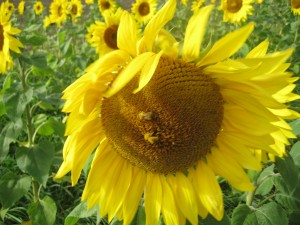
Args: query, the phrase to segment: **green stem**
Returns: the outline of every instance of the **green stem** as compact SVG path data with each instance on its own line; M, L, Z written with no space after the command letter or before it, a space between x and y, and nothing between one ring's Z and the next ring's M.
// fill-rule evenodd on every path
M28 142L29 147L33 145L33 140L34 128L32 122L32 116L31 112L30 107L29 105L26 105L25 110L27 124L27 128ZM27 81L27 76L26 76L24 68L22 63L20 59L18 60L19 62L20 77L22 84L23 90L25 90L28 88Z
M256 190L258 187L258 178L262 171L258 172L254 177L253 180L254 190L252 191L247 192L246 201L246 205L251 206L252 206L252 204L255 194Z
M39 187L38 182L33 179L35 178L32 178L32 182L33 196L33 200L34 202L38 202L39 200Z

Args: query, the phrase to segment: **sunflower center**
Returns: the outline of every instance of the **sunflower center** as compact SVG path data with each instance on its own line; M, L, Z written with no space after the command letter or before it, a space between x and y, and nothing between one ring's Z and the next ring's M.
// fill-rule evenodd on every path
M109 9L110 7L110 3L108 1L104 0L100 0L101 7L105 10Z
M78 12L77 6L78 5L74 4L73 3L71 11L72 15L77 15L77 10Z
M218 87L211 78L204 74L195 65L178 60L162 57L151 80L141 91L136 94L132 94L133 89L137 87L137 79L132 81L124 88L112 97L103 100L101 116L103 121L103 126L107 137L111 142L115 150L124 158L134 165L148 171L165 174L179 171L183 171L192 166L200 159L206 156L214 144L220 129L223 116L223 100Z
M296 9L300 8L300 0L293 0L291 1L292 7L292 8Z
M58 11L58 16L61 17L63 15L62 10L63 12L62 7L63 6L58 6L57 13Z
M117 44L117 35L118 27L117 25L113 25L109 27L105 30L104 35L104 40L108 47L112 48L113 49L118 49Z
M227 10L232 13L234 13L238 12L241 8L243 4L242 0L227 0Z
M145 16L149 14L150 10L149 4L146 2L144 2L140 4L138 8L139 13L141 16Z

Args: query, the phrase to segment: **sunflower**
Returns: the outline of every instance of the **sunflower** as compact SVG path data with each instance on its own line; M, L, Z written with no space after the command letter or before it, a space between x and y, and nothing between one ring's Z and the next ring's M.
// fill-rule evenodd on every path
M18 11L20 15L23 15L25 6L25 1L23 0L18 4Z
M61 24L61 23L65 21L67 17L67 2L64 0L54 0L50 5L50 19L52 23L56 23L59 27Z
M8 0L7 0L4 2L4 6L3 7L5 8L4 13L8 15L10 17L14 11L15 9L15 7L13 3Z
M254 29L255 24L251 23L223 37L204 53L200 49L209 15L214 6L206 6L195 13L189 20L182 46L171 38L161 47L156 47L157 36L167 22L172 19L176 8L176 0L169 0L145 27L143 34L139 39L135 20L129 13L122 13L117 38L117 49L101 57L86 69L86 73L64 91L63 97L66 101L62 111L69 113L66 130L67 139L63 151L64 160L55 178L59 178L71 171L72 184L76 185L82 169L92 152L96 149L83 194L82 200L87 200L89 208L99 203L101 216L108 215L109 221L115 216L126 225L130 224L136 212L142 196L145 208L147 225L157 225L161 214L166 225L185 224L186 218L193 225L198 224L198 215L204 218L210 213L219 221L223 216L223 201L221 189L215 176L222 176L235 188L242 191L253 190L253 186L244 169L261 170L261 163L255 155L256 150L282 157L285 155L285 145L289 144L288 138L294 138L291 128L284 119L299 118L299 114L287 108L286 103L300 98L292 92L296 79L287 70L289 64L285 62L292 53L291 49L281 52L267 54L268 42L264 41L252 50L243 58L229 58L239 50Z
M42 12L44 8L43 3L40 1L36 1L34 5L34 10L36 15L40 15Z
M196 0L192 2L191 10L195 12L195 11L199 10L199 8L203 5L204 1L205 0Z
M253 0L222 0L219 9L224 11L224 13L223 18L224 22L238 23L243 22L247 20L247 16L252 14L253 6L252 7Z
M82 4L80 0L71 0L66 4L68 4L67 8L68 12L71 16L72 17L72 21L76 22L76 18L81 16L82 14Z
M91 25L88 30L88 35L86 36L88 41L92 46L96 48L96 52L100 55L103 55L118 48L117 45L117 34L121 16L123 12L123 10L119 8L115 13L106 13L104 17L105 21L105 22L96 21L96 23Z
M300 15L300 0L291 0L291 9L295 16L296 15Z
M99 10L103 16L106 13L114 13L117 7L116 2L113 0L98 0L98 4Z
M20 48L23 47L22 43L13 36L13 35L17 34L21 32L22 31L14 27L13 28L10 21L9 20L10 16L11 15L6 13L7 8L6 7L6 2L2 2L0 6L0 73L5 74L7 71L7 67L11 68L13 65L13 61L10 55L10 50L11 50L17 53L21 53Z
M157 0L136 0L136 1L132 6L131 10L133 14L134 14L137 21L143 24L147 23L153 16L155 14L157 5Z

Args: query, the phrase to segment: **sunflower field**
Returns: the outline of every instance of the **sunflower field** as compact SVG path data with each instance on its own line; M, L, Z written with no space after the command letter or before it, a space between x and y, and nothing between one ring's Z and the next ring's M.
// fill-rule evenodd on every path
M0 0L0 225L72 225L76 224L91 225L300 225L300 74L300 0L48 0Z

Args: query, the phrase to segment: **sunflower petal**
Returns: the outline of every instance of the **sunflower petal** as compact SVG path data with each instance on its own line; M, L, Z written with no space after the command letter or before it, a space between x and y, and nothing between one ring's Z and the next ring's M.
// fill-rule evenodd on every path
M126 12L124 12L121 18L118 30L117 40L118 48L130 53L132 56L136 56L137 52L137 26L135 21L132 15Z
M142 68L153 54L155 53L149 52L147 52L140 55L139 55L130 62L125 68L117 77L113 82L110 88L105 92L103 96L108 98L112 96L122 89L125 85L129 83L137 73L141 71Z
M149 174L148 172L147 177L144 199L145 197L145 203L146 221L146 225L151 225L158 224L161 210L162 200L162 186L159 175L150 173Z
M215 43L208 53L197 63L197 66L202 66L215 63L223 60L228 58L238 51L245 42L249 35L250 35L254 28L254 23L249 23L249 24L235 31L228 34Z
M208 19L210 14L214 7L214 5L210 5L202 8L191 17L187 26L183 45L182 54L183 59L187 61L192 61L198 58L200 53L200 49L203 37L205 32Z

